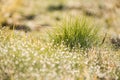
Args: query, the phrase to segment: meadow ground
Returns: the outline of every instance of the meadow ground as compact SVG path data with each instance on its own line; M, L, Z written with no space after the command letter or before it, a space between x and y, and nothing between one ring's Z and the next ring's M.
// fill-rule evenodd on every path
M0 80L120 80L120 1L118 0L78 0L9 0L6 3L5 0L0 0Z

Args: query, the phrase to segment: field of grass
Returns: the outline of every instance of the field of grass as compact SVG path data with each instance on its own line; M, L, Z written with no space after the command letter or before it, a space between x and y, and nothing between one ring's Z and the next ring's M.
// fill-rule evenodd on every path
M0 0L0 80L120 80L120 4L119 0L89 0L90 1L84 0L56 0L58 1L52 0L9 0L6 3L4 0Z

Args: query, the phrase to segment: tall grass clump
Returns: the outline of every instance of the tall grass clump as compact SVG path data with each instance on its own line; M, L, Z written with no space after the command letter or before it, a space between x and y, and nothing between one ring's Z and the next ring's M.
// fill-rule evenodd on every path
M74 48L72 47L86 48L93 47L91 46L97 45L98 41L98 30L92 23L88 22L88 20L84 18L80 18L76 17L74 18L69 18L64 20L66 21L63 21L61 25L56 27L50 35L50 40L51 38L54 42L54 44L61 44L61 43L67 46L67 47Z

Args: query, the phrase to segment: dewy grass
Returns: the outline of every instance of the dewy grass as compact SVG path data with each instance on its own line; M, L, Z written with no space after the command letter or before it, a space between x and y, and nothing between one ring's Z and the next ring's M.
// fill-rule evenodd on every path
M86 51L85 51L82 49L73 49L70 51L69 52L70 48L68 48L64 45L62 44L58 46L58 45L53 46L51 43L42 40L43 37L42 36L38 37L34 34L32 32L30 33L31 34L22 32L6 29L7 28L4 28L0 29L0 80L82 80L86 79L87 80L98 80L102 79L109 80L111 79L116 80L120 80L120 55L118 51L113 51L109 49L111 48L105 47L96 47L90 48Z
M77 46L78 47L84 48L88 48L93 46L97 44L98 42L98 30L95 26L90 23L84 18L79 18L75 17L77 18L72 18L67 20L67 19L62 23L63 24L55 28L55 32L54 30L52 34L50 34L50 38L54 41L54 44L59 44L63 43L64 44L68 47L72 48Z

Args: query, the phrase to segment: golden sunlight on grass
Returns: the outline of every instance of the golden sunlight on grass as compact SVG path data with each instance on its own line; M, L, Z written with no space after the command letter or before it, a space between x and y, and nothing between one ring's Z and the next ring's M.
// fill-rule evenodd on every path
M0 0L0 80L120 80L120 0Z

